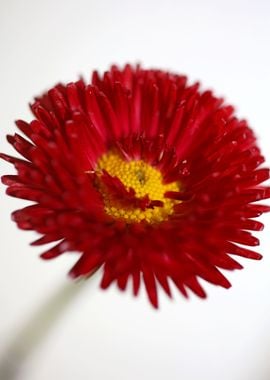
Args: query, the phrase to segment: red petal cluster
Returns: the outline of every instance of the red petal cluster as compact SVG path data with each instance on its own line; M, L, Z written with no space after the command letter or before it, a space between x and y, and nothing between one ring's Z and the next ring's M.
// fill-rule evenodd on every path
M255 202L270 197L270 188L259 185L269 178L269 169L259 167L264 161L252 131L244 120L239 120L234 116L232 107L225 105L209 91L200 92L198 83L189 86L185 77L157 70L147 70L127 65L122 70L114 66L102 76L94 72L90 86L82 80L66 85L58 85L49 91L31 106L35 119L29 123L19 120L16 124L27 138L20 135L8 136L8 140L24 159L17 158L2 154L2 158L12 163L17 171L17 175L6 175L1 178L9 195L31 201L31 205L13 213L13 219L21 229L36 231L43 236L31 244L38 245L55 242L55 246L40 255L45 259L54 258L68 251L77 251L80 257L70 272L72 277L88 276L103 265L102 288L106 288L115 280L122 291L126 288L128 280L132 279L134 294L138 294L141 279L145 285L151 304L158 306L157 285L161 286L167 294L171 296L169 280L173 281L182 294L187 297L189 288L201 298L206 295L197 278L227 288L231 285L218 268L232 270L242 268L231 256L236 255L252 259L260 259L261 255L241 245L256 246L260 243L249 231L261 231L264 225L253 219L270 209L270 207ZM180 200L169 219L159 223L136 222L128 223L120 219L114 219L105 213L102 196L95 185L95 170L98 157L112 149L117 149L122 156L129 160L143 160L161 171L165 182L179 181L182 185L181 192L167 192L166 197ZM104 178L110 186L124 192L125 199L134 202L134 193L121 189L121 185L104 173ZM142 207L160 207L162 204L151 204Z

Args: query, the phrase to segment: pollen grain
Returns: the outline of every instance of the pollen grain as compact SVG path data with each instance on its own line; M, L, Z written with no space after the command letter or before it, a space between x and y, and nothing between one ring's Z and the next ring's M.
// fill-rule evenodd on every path
M102 181L98 181L98 187L103 197L105 211L109 215L116 219L123 219L128 223L132 223L144 221L152 224L161 222L168 219L174 212L174 205L179 203L180 201L167 198L163 195L169 191L178 192L180 189L180 184L177 182L172 182L168 184L164 184L162 174L158 169L141 160L133 160L127 161L114 151L111 151L102 155L98 161L96 170L97 178L101 178L101 173L105 170L111 177L116 177L120 180L127 190L132 189L135 191L135 196L138 200L148 195L150 201L158 201L162 202L160 206L156 206L143 209L132 204L130 206L125 203L125 205L120 201L116 201L110 194L109 190L102 183Z

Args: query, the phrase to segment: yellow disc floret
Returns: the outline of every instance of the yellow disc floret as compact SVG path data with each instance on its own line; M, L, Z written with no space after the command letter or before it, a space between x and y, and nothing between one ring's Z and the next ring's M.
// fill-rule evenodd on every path
M148 196L150 201L160 201L161 206L156 206L143 209L133 205L124 204L110 195L110 191L98 179L98 187L103 197L105 210L107 214L117 219L124 219L127 223L139 222L144 220L150 223L157 223L166 220L174 211L174 207L179 201L167 198L163 195L168 191L179 192L180 186L178 182L173 182L168 184L164 184L161 172L157 169L141 160L134 160L128 161L124 159L116 152L112 151L102 155L98 161L96 170L97 178L100 178L104 170L112 177L118 178L127 190L133 189L138 200Z

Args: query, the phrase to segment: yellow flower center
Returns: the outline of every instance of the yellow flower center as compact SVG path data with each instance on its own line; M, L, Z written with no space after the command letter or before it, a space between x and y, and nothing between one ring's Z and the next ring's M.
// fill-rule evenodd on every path
M117 219L123 219L128 223L140 222L144 220L149 223L157 223L166 220L174 211L174 205L181 202L178 200L170 199L164 196L167 191L179 192L180 186L178 182L173 182L168 184L164 184L161 172L157 169L141 160L126 161L120 155L113 151L102 155L98 161L96 170L98 181L97 185L103 197L105 211L109 215ZM118 181L117 182L128 195L133 194L133 198L129 203L129 198L124 200L121 191L118 197L115 197L114 192L106 184L102 179L104 172L110 179Z

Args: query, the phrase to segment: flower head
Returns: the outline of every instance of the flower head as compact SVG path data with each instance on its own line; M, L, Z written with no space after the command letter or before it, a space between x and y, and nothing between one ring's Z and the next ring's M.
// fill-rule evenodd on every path
M260 242L248 231L260 231L264 226L254 218L270 209L270 207L255 202L270 197L270 188L259 185L269 178L269 169L259 167L264 162L253 133L244 120L239 120L234 116L232 107L225 105L209 91L199 91L199 84L187 85L186 77L157 70L147 70L127 65L122 70L114 66L102 76L95 71L90 85L85 84L83 80L65 85L58 85L36 100L31 107L35 118L30 124L20 120L16 124L27 138L20 135L8 136L8 140L24 159L1 154L3 158L15 166L18 174L2 176L2 182L8 186L7 194L32 201L31 205L14 212L12 217L21 229L37 231L42 236L33 245L57 243L40 256L45 259L54 258L68 251L78 251L79 259L70 272L71 277L89 276L98 268L103 267L102 289L116 281L120 289L125 289L129 278L133 283L135 296L143 279L151 304L158 307L157 284L171 297L169 279L173 281L182 294L186 297L188 288L201 297L207 296L197 279L201 278L216 285L227 288L231 285L218 268L232 270L242 268L231 256L236 255L259 260L261 255L242 246L257 246Z

